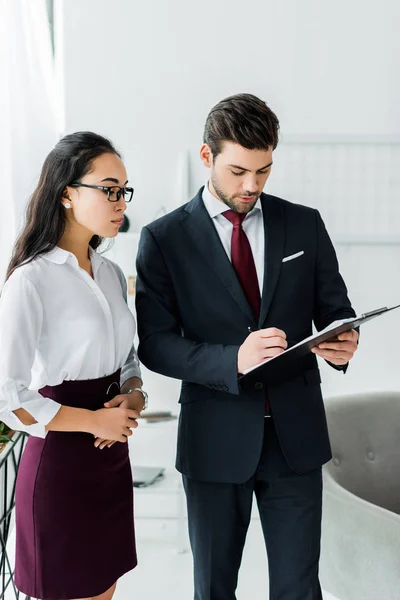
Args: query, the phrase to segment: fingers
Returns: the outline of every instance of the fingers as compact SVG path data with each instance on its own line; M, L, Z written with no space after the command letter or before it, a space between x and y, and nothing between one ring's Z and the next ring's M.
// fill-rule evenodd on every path
M266 338L273 338L277 337L281 338L286 339L286 333L283 331L277 328L271 327L273 328L268 328L259 330L257 333L259 337Z
M121 395L117 395L119 396L116 396L111 400L103 404L107 408L112 408L117 407L123 402L124 398L125 397L121 397Z
M262 360L266 360L273 357L278 355L284 352L284 348L276 347L269 347L271 348L266 348L264 349L264 353L261 359Z
M111 440L103 440L99 447L101 450L105 448L106 447L108 447L108 443L109 444L114 442Z
M112 444L116 442L113 440L106 440L102 438L96 438L95 443L94 441L94 446L97 448L103 449L106 446L110 444L112 445Z
M113 440L96 437L95 439L94 446L102 450L106 447L110 448L111 446L117 442L126 443L128 437L132 436L132 428L136 428L138 425L136 422L135 425L130 424L129 426L125 427L124 432L119 436L117 440Z
M334 364L339 365L347 364L352 358L354 353L336 351L337 350L322 350L317 347L312 348L312 352L321 358L325 359Z
M347 341L330 342L320 343L317 347L322 350L329 350L343 352L353 352L357 349L357 345L353 342L345 340Z
M116 440L105 440L102 438L96 438L96 440L94 444L95 447L101 449L101 450L107 447L109 448L116 443Z
M140 415L138 411L131 409L126 409L126 414L129 419L136 419L140 417Z
M127 410L127 413L131 414L132 413L138 416L128 416L127 414L127 419L125 424L127 428L136 428L138 427L138 423L136 419L139 418L139 413L136 411L131 410Z
M116 443L116 441L114 440L104 440L102 444L100 445L100 449L102 449L106 447L110 448L110 447Z
M264 358L270 358L280 353L286 349L288 345L285 332L276 328L267 328L269 329L264 329L257 332L258 336L259 343L261 348L267 350L267 356Z
M130 396L126 394L119 394L109 401L103 404L107 408L113 408L118 407L122 405L124 405L125 402Z
M132 433L131 429L127 427L122 435L116 440L122 443L127 443L127 439L132 435Z
M262 346L267 348L271 348L276 347L286 349L288 345L286 339L285 339L281 337L271 337L269 338L262 338Z
M267 357L272 357L285 351L287 347L287 342L282 338L275 337L271 338L265 338L259 339L257 347L258 352L260 353L262 357L266 356Z
M359 337L359 333L357 331L353 330L349 331L338 335L338 339L342 341L347 340L357 343Z
M329 341L321 343L316 347L320 351L324 352L324 354L317 353L320 357L330 360L333 358L344 359L347 363L353 356L358 347L357 343L358 335L356 331L352 330L352 331L343 333L338 337L338 341Z

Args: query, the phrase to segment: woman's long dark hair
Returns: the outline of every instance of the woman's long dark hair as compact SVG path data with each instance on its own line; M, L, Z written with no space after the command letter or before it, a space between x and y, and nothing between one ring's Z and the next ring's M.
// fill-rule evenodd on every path
M91 170L93 161L101 155L109 153L120 155L109 140L99 135L89 132L78 132L63 137L49 154L44 163L38 184L30 199L26 213L26 223L15 244L11 260L7 270L6 279L8 279L15 269L22 264L30 262L40 255L53 249L58 243L64 232L66 224L65 209L62 204L61 200L67 186L78 181ZM90 241L90 246L95 250L101 243L103 239L95 234Z

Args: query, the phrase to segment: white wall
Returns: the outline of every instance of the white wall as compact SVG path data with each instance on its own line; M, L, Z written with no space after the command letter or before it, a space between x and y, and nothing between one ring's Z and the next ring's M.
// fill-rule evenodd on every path
M54 78L52 55L45 1L15 0L0 3L0 126L1 134L0 157L0 179L1 183L0 202L0 291L2 286L16 236L22 225L26 202L32 193L40 174L42 164L46 156L58 139L57 114L53 82Z
M197 150L201 139L204 120L210 108L226 95L243 91L255 93L265 99L279 116L283 135L340 134L400 134L400 88L398 81L400 46L400 3L394 0L377 3L370 0L341 0L331 3L314 0L264 0L232 1L149 0L145 2L122 0L61 0L64 14L64 48L67 131L90 128L110 136L124 152L131 179L137 191L133 213L139 226L152 219L158 204L175 207L174 185L178 153L185 148L192 149L193 191L202 181L205 172L198 169Z
M154 218L162 206L172 209L182 201L177 190L177 170L182 150L190 151L190 190L192 194L207 176L198 159L204 121L209 109L220 99L230 94L245 91L255 93L267 101L280 117L282 136L392 136L400 133L400 87L398 81L400 46L400 3L394 0L376 3L371 0L337 0L334 4L315 0L256 0L223 2L216 0L197 2L182 0L135 2L124 0L60 0L64 14L63 33L63 57L65 72L66 131L91 129L110 136L123 152L136 196L128 212L135 230ZM388 316L365 326L359 353L346 378L323 367L326 394L350 390L400 387L397 341L400 317ZM400 246L362 246L337 246L342 269L356 309L362 311L400 301ZM165 380L149 377L162 399ZM169 393L176 388L168 383L164 406L176 406Z
M397 313L387 314L362 326L359 348L346 375L339 374L325 364L321 362L324 395L332 395L363 391L384 389L389 390L400 390L400 375L399 362L400 352L398 340L400 329L400 308ZM365 312L378 307L400 304L400 245L388 246L378 245L370 247L362 245L357 246L339 245L337 251L342 273L348 287L350 297L357 313Z

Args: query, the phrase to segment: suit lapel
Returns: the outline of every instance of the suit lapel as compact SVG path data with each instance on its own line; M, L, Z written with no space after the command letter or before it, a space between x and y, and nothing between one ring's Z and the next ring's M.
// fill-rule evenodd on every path
M182 217L182 223L190 237L210 266L218 276L228 292L235 301L244 314L255 324L254 316L232 265L221 243L220 239L202 199L202 188L192 201L188 203Z
M274 197L262 194L261 198L264 223L265 239L265 250L264 271L263 288L261 302L260 315L258 327L262 328L264 323L273 298L279 277L282 264L285 240L285 227L283 206L277 202Z

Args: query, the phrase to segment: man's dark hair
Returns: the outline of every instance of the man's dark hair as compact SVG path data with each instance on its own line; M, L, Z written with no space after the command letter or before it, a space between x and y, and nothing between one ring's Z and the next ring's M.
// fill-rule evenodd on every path
M237 94L224 99L212 108L206 120L204 132L204 142L210 146L214 159L222 150L222 142L234 142L250 150L266 150L270 148L275 149L278 143L279 121L274 113L264 101L251 94Z

